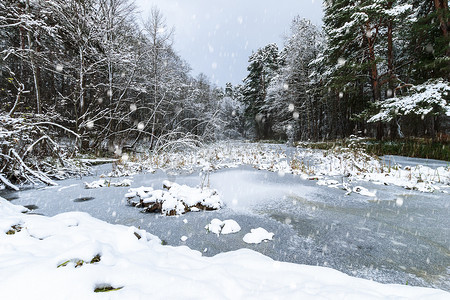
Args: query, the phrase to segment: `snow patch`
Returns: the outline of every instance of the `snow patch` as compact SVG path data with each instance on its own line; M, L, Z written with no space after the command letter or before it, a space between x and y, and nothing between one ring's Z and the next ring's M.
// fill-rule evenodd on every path
M375 197L376 195L376 191L371 192L367 189L361 186L356 186L354 187L353 188L353 192L365 196L371 197Z

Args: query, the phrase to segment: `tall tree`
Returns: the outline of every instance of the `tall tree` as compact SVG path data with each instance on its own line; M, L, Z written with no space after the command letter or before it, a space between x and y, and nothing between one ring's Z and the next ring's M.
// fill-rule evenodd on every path
M160 89L162 80L164 64L168 62L163 62L167 59L166 54L170 49L173 33L173 29L167 27L166 21L160 10L155 6L153 6L149 16L144 25L147 43L148 43L148 53L150 61L151 78L152 108L152 113L149 122L151 129L150 143L152 148L158 130L157 125L161 118L161 110L164 101L167 101L165 90Z
M271 114L274 125L273 130L281 137L286 136L287 131L294 133L296 139L318 139L320 118L318 111L322 107L316 94L312 76L314 71L313 60L315 60L322 49L323 43L323 37L319 29L308 20L297 17L293 21L291 27L291 35L287 38L284 49L281 54L281 59L282 63L275 77L271 80L268 91L268 98L263 108Z
M263 110L267 94L267 89L271 80L275 76L280 64L280 60L278 48L277 44L271 44L259 49L249 57L249 65L247 69L249 73L244 81L243 92L243 100L246 106L245 114L246 114L250 126L255 128L256 137L259 139L270 137L271 124L269 112Z

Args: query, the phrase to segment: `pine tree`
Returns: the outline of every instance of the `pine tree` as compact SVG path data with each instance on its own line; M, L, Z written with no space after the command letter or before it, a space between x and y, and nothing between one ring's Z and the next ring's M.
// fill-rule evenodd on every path
M258 139L269 138L271 134L270 131L271 125L270 114L262 109L265 103L267 94L267 89L271 80L275 75L279 67L280 60L279 56L278 47L276 44L271 44L259 49L250 56L248 70L249 74L244 81L243 94L243 100L246 106L245 114L247 118L250 127L255 128L255 134Z
M273 130L279 138L286 138L288 133L293 134L292 138L304 140L309 139L317 139L319 134L319 122L318 110L322 108L316 96L312 75L314 72L314 67L311 63L315 60L320 52L323 45L323 36L319 29L308 20L296 16L292 22L291 29L291 34L287 39L283 50L280 56L281 64L276 76L272 80L269 86L267 100L263 109L269 112L273 120Z
M413 29L410 38L411 42L409 47L410 55L415 59L414 70L414 77L421 83L426 81L431 78L445 78L450 81L450 13L447 0L430 0L426 1L410 0L416 13L417 19L412 28Z
M325 13L325 30L328 40L328 46L325 52L326 63L330 68L327 77L327 87L330 91L329 96L335 99L337 110L341 112L336 116L338 125L344 127L343 136L350 134L350 131L355 125L363 129L365 119L364 114L360 114L370 107L370 103L377 103L392 95L395 86L408 80L408 70L405 70L410 61L401 49L407 44L406 39L412 19L412 6L406 1L385 0L350 1L342 0L340 1L329 1ZM379 140L383 137L384 131L382 124L378 123L376 129L376 135ZM355 124L355 116L360 116L359 122ZM366 92L370 87L371 95ZM341 115L345 116L342 121Z

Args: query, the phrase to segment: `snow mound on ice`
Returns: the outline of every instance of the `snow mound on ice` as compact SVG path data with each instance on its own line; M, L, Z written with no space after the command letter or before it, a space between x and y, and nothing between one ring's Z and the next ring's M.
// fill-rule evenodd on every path
M168 181L164 181L163 186L164 190L155 190L150 187L131 188L125 196L132 206L145 208L144 211L149 212L161 212L161 213L169 216L176 215L180 215L186 212L192 211L209 210L216 210L221 208L223 204L216 190L207 188L193 188L185 185L181 185ZM132 200L138 197L139 201Z
M243 241L250 244L258 244L262 242L263 241L272 240L274 235L274 233L270 233L266 230L260 227L255 229L251 229L251 232L246 234L243 238Z
M223 221L224 224L222 228L221 234L228 234L240 232L241 228L237 222L233 220L229 219L231 220L227 220Z
M114 182L104 179L99 179L101 180L94 181L90 183L85 182L85 188L88 189L94 189L104 187L111 187L109 186L116 187L122 187L131 186L132 182L132 180L128 179L124 179L120 181Z
M206 229L211 232L217 234L219 237L219 234L230 234L240 232L241 228L238 223L234 220L231 219L222 221L219 219L215 218L209 223L211 224L206 225L205 228Z
M357 186L353 187L353 192L365 196L371 197L375 197L376 195L376 191L372 192L371 192L367 189L361 186Z

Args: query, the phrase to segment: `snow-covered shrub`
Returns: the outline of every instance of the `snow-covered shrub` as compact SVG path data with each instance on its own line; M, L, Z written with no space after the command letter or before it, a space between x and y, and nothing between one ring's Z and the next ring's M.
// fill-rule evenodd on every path
M64 145L58 141L62 131L66 134L77 136L77 134L62 126L51 122L43 115L37 116L23 115L20 117L11 117L5 114L0 114L0 188L5 187L16 190L19 188L14 184L30 183L28 184L44 183L50 185L55 185L54 179L62 179L74 174L85 173L89 171L81 162L70 159L76 152L73 147Z

